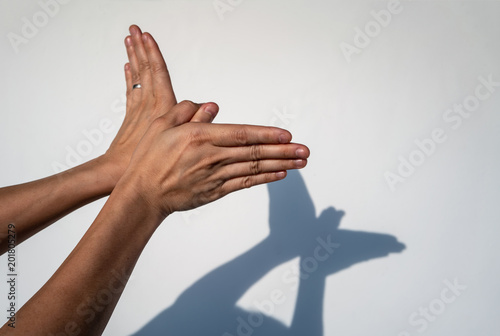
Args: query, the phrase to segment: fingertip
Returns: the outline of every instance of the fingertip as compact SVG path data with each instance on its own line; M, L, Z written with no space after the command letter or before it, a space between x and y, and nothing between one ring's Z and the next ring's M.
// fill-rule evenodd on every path
M212 118L212 120L215 118L219 111L219 107L216 103L212 102L208 102L210 103L206 103L204 107L204 111L210 114Z
M294 159L294 164L297 169L299 169L304 168L307 164L307 160L303 159L296 159L295 161Z
M145 46L149 52L159 54L157 57L162 60L163 60L158 44L154 38L151 34L146 32L147 33L143 33L143 41Z
M310 151L308 147L304 145L300 145L300 147L296 149L296 153L297 157L303 159L307 159L310 155Z
M278 180L282 180L283 179L287 176L287 172L285 171L279 171L281 172L276 172L276 174L275 174L278 179Z
M133 35L141 34L141 30L140 30L139 26L138 26L134 24L132 24L129 28L129 32Z
M290 143L292 139L292 137L291 133L285 130L281 130L281 132L279 136L279 142L283 144Z
M218 105L212 102L208 102L210 103L205 103L201 105L201 106L191 119L191 123L192 122L211 123L217 114L219 109Z
M124 69L126 72L130 71L130 63L127 62L126 64L125 62Z
M279 142L282 143L290 143L292 140L292 135L288 130L281 128L277 127L273 127L279 131Z
M147 32L143 32L142 35L144 41L153 42L155 42L154 38L151 33Z
M132 40L130 35L126 36L126 37L124 41L126 46L132 46Z
M301 145L305 148L307 155L306 159L307 158L310 156L310 150L307 146L303 145Z

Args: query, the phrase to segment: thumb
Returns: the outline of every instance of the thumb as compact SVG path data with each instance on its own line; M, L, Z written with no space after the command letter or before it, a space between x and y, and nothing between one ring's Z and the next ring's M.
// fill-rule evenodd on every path
M190 121L193 122L211 123L213 121L217 114L219 110L218 104L211 102L207 103L205 103L201 105L201 106L191 119Z
M198 104L188 100L184 100L171 108L171 110L164 114L161 118L168 122L168 124L172 127L178 126L190 121L200 110L202 108L202 104Z

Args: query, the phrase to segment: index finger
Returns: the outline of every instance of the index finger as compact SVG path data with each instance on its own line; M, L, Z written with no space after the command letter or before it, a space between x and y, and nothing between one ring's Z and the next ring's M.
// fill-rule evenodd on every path
M228 147L245 146L257 144L283 144L291 142L292 137L291 133L286 130L274 127L247 125L217 124L213 124L211 125L207 125L212 144L221 147Z
M151 68L154 92L154 95L159 97L164 100L168 107L173 107L177 103L173 89L168 69L164 59L154 38L148 33L143 33L143 38L146 52Z

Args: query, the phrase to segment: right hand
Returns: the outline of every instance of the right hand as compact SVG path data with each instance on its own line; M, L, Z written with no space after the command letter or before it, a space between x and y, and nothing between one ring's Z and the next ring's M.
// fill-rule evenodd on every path
M154 121L135 150L129 166L119 184L125 187L132 187L131 191L140 195L162 219L176 211L188 210L211 202L237 190L283 179L286 175L286 170L303 168L307 163L309 149L304 145L290 143L291 135L288 131L273 127L195 123L188 123L171 128L171 116L191 114L200 109L200 105L185 101L174 106L171 111Z

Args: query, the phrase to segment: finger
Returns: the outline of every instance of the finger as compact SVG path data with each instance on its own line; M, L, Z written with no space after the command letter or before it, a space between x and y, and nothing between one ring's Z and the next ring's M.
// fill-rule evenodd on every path
M151 69L147 55L144 46L142 37L142 33L139 27L133 24L130 28L130 32L132 37L133 47L134 52L137 57L140 76L140 81L142 94L152 95L153 89L152 80Z
M131 92L133 83L132 82L132 76L130 63L126 63L124 67L125 78L126 82L126 86L127 94L131 94L129 93Z
M305 146L300 144L261 144L259 145L255 145L239 147L233 147L225 148L215 147L210 156L214 166L222 167L232 165L236 163L243 163L249 165L258 165L258 161L263 160L299 160L297 169L303 167L299 167L302 161L304 161L309 157L310 153L309 149ZM258 169L254 169L254 173L259 173ZM274 169L275 172L280 169Z
M284 179L286 176L286 171L282 171L278 172L264 173L256 175L240 177L231 179L224 183L221 187L221 192L223 196L224 196L232 192L262 184L273 182Z
M303 159L295 159L291 160L258 160L246 162L241 162L228 165L219 170L213 177L219 177L228 180L235 178L261 174L266 173L277 172L295 169L303 169L307 164L307 160Z
M199 112L202 107L202 104L198 104L191 101L186 100L177 104L169 111L160 117L166 122L169 127L173 127L176 126L181 125L190 121L197 112Z
M213 121L219 110L219 108L217 104L213 103L204 103L200 108L194 115L191 119L190 122L191 122L211 123Z
M140 80L139 65L138 60L134 50L132 38L131 36L127 36L125 40L126 49L129 62L130 65L131 77L132 84L130 87L130 91L127 92L132 92L132 85L136 84L140 84ZM140 90L136 90L136 92L140 93Z
M154 38L148 33L143 33L142 36L146 53L148 58L151 69L153 88L154 95L159 97L166 102L168 108L172 107L177 103L173 89L168 69L160 50Z
M309 149L305 145L290 143L292 144L262 144L240 147L225 148L221 154L225 157L223 164L229 164L237 162L245 162L269 159L300 159L304 160L308 158L310 154Z
M270 144L289 143L293 136L287 131L279 128L273 127L246 125L214 124L205 130L208 137L209 137L213 145L223 147L245 146L255 144Z
M131 94L133 90L132 85L133 87L132 75L130 63L126 63L124 67L125 78L126 82L126 93L127 97L126 102L126 109L128 112L133 104L134 100L131 95Z

